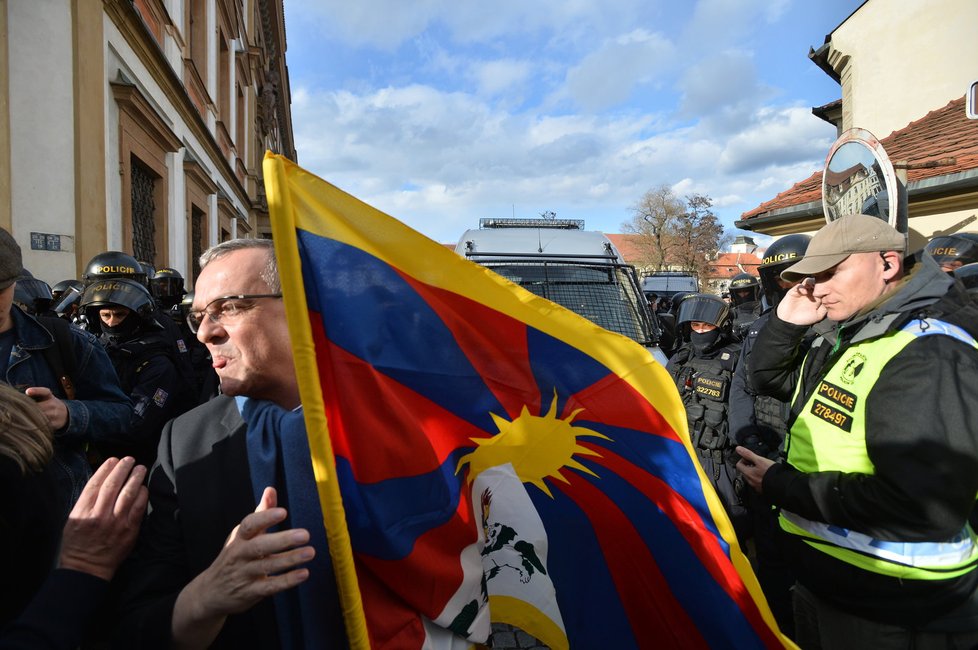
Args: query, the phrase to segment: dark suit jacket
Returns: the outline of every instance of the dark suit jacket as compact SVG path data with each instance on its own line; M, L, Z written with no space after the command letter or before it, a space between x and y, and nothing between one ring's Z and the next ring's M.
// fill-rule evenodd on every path
M169 644L173 606L180 590L214 561L233 528L255 508L246 445L246 429L232 397L220 396L167 423L162 433L157 460L149 477L150 507L135 552L119 577L122 593L117 644L121 648L166 648ZM253 648L272 649L280 646L272 599L266 599L245 613L229 617L212 648Z

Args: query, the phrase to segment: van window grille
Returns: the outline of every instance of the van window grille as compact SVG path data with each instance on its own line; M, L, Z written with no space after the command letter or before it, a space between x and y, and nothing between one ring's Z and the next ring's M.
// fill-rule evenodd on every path
M591 265L566 261L556 262L522 262L484 263L484 265L503 277L537 295L568 308L604 328L626 336L644 345L652 345L658 338L658 332L654 332L646 309L641 308L647 303L639 288L632 267L625 265Z

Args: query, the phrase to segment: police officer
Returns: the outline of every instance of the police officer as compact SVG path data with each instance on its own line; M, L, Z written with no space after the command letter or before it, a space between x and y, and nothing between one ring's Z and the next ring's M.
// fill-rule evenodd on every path
M91 259L82 278L87 287L98 281L116 278L124 278L134 280L148 290L149 283L145 267L129 254L119 251L107 251L97 255ZM173 348L173 359L180 374L189 385L195 383L195 375L190 356L190 348L179 326L169 317L161 312L153 301L153 318L163 329ZM97 321L87 323L88 327L97 335L101 324Z
M730 307L718 296L700 293L687 295L680 304L677 325L686 341L668 362L666 369L675 380L686 409L690 437L704 471L714 486L740 538L744 540L748 530L746 513L735 485L736 473L735 462L732 456L734 445L729 431L727 402L729 389L738 358L740 346L731 333L732 318Z
M65 279L57 283L51 288L52 296L52 311L59 317L71 322L75 321L78 310L78 304L83 293L84 289L84 285L80 280L74 279Z
M749 484L780 507L779 518L797 577L793 600L798 645L805 648L978 648L978 541L968 522L978 494L978 440L974 435L974 414L978 412L978 305L928 256L905 256L906 236L874 216L847 214L827 224L813 237L803 258L781 273L784 280L799 281L784 295L756 340L749 365L751 380L757 391L792 400L794 416L785 445L786 461L778 464L745 448L736 449L743 459L738 465ZM814 327L820 333L805 352L799 343Z
M737 444L748 448L757 454L775 460L780 457L790 418L790 404L771 396L757 394L748 377L749 358L759 332L770 317L770 313L793 284L782 279L780 273L803 257L811 237L803 234L792 234L780 238L769 246L758 269L766 309L749 327L743 340L739 360L733 376L729 401L729 419L732 436ZM777 517L777 512L769 501L752 490L744 490L743 497L750 516L754 547L751 559L763 591L781 630L788 636L793 636L793 621L790 594L795 579L789 558L784 553L784 543Z
M978 262L978 234L970 233L958 233L951 235L933 237L924 248L924 253L932 257L945 273L951 273L957 268L967 264Z
M184 296L184 279L180 273L173 268L163 267L157 269L149 281L149 287L159 309L167 313L180 304Z
M178 371L170 343L161 325L154 316L154 303L147 289L136 281L125 278L114 278L92 282L85 290L81 304L90 323L98 323L101 332L99 339L111 360L124 390L129 394L134 406L134 414L131 424L132 444L98 450L105 456L132 455L140 463L151 465L155 457L157 443L164 424L196 404L190 387Z
M744 338L750 325L761 314L760 285L758 278L747 273L741 273L734 276L731 280L729 286L730 301L734 308L733 313L733 335L740 340Z

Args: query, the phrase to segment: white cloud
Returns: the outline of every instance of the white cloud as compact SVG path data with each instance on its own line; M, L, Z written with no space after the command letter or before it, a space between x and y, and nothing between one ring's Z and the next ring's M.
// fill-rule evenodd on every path
M784 167L795 163L824 157L834 140L835 134L831 126L813 117L809 108L792 107L781 109L760 109L754 123L729 139L720 158L718 167L722 172L741 173L772 167Z
M473 65L471 74L476 80L480 94L493 96L506 92L513 92L520 93L522 88L531 75L531 64L525 61L510 59L497 59L499 60L480 62Z
M629 97L637 84L646 83L654 79L671 65L675 57L674 45L664 36L642 30L635 30L604 43L601 47L585 56L578 65L567 71L567 92L577 104L592 112L621 103Z

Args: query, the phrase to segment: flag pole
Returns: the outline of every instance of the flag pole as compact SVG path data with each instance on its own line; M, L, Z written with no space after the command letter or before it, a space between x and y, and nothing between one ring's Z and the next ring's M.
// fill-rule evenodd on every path
M310 449L315 449L324 453L312 454L312 463L325 525L330 554L340 596L349 645L353 650L369 650L370 646L365 617L340 489L335 473L335 462L324 409L315 349L309 319L295 227L295 215L289 188L287 165L291 164L287 159L270 151L265 154L263 172L275 250L282 287L293 354Z

